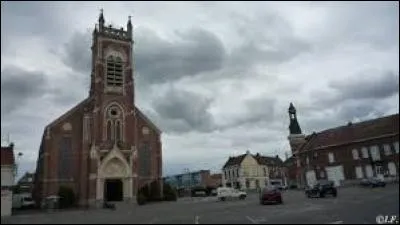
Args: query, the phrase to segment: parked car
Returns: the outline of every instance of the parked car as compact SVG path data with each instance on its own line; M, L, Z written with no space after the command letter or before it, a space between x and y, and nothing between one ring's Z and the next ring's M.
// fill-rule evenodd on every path
M230 199L244 199L247 197L247 193L243 191L238 190L233 188L227 187L219 187L217 190L217 196L218 200L224 201Z
M337 190L335 186L334 187L334 182L329 180L318 180L314 185L310 187L306 187L305 192L305 193L308 198L315 197L324 197L327 195L332 195L333 197L337 197Z
M272 185L270 186L274 186L280 190L286 190L288 189L287 185L284 185L282 181L283 180L277 179L273 179L275 180L270 180L269 184L266 186Z
M366 187L373 187L371 188L378 187L385 187L386 183L384 180L373 177L371 178L369 178L361 180L360 185Z
M34 208L35 204L36 205L33 199L32 198L30 193L20 193L22 194L17 194L13 195L12 202L12 208L17 209L30 208Z
M262 191L260 193L259 199L261 204L263 205L269 203L274 203L283 204L282 196L281 192L278 187L271 185L264 187Z

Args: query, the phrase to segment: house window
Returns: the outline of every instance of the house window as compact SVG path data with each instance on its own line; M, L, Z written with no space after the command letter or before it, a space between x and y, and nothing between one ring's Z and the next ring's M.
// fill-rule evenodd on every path
M268 168L264 167L264 176L267 176L267 169Z
M399 154L399 142L396 142L392 145L394 145L395 153L398 154Z
M391 155L392 153L391 152L390 145L388 144L384 144L383 146L384 150L384 154L387 156Z
M335 159L334 158L334 154L331 152L329 153L328 154L329 163L334 163Z
M309 157L307 157L306 160L306 164L309 165Z
M325 177L325 175L324 171L321 170L320 173L320 177L323 178Z
M372 160L376 161L380 160L380 154L379 149L377 145L372 146L370 147L370 151L372 159Z
M352 155L354 160L358 160L359 158L358 150L357 149L353 149L352 151Z
M107 59L107 80L106 82L108 86L122 86L123 84L123 78L122 62L121 58L117 57L109 56Z
M363 178L363 174L362 167L360 166L356 166L358 167L355 167L356 178L359 179Z
M362 157L364 158L368 158L369 157L368 150L366 147L362 147Z
M398 173L397 172L396 166L394 162L389 162L388 165L389 174L393 176L394 176Z

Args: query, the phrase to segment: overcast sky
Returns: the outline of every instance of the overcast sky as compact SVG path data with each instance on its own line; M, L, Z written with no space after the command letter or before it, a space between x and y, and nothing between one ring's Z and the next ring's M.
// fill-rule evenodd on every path
M180 173L185 168L218 171L229 156L241 154L248 150L272 156L278 154L283 158L290 150L287 138L289 121L287 110L291 101L297 109L299 122L304 134L342 125L350 121L360 121L399 112L399 2L159 2L2 2L1 13L1 133L4 138L8 132L18 151L25 153L20 162L21 173L27 170L34 171L40 142L44 127L86 97L89 89L91 32L97 21L100 8L104 8L105 23L126 27L128 15L133 15L136 67L136 103L162 130L164 174Z

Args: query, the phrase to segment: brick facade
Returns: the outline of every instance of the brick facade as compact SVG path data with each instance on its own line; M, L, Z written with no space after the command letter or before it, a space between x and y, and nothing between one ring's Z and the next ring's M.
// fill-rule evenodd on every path
M101 168L106 168L108 162L112 163L114 153L117 166L129 165L128 171L123 168L127 175L121 178L129 193L123 195L133 197L141 186L153 180L160 180L162 176L162 158L161 131L134 105L134 90L132 46L132 25L128 22L128 31L105 27L102 13L99 22L99 27L93 31L91 86L88 97L83 101L50 124L45 128L38 157L34 193L35 198L39 201L48 196L57 194L60 185L66 185L71 187L77 195L80 204L89 204L93 201L101 199L99 190L103 190L101 186L105 179L102 174ZM111 56L122 60L122 76L123 82L122 86L110 86L105 82L109 79L107 59ZM147 145L150 159L144 160L139 156L138 151L143 144ZM138 168L141 163L151 171L145 176L138 175ZM63 141L70 138L72 144L68 151L61 152ZM61 164L61 154L70 166L65 169ZM109 129L107 124L112 124Z
M297 145L292 145L292 154L290 166L287 166L286 170L292 180L295 173L296 175L296 182L301 186L311 183L313 179L317 180L322 179L330 179L337 180L337 185L342 185L348 183L357 183L360 179L373 176L381 176L390 179L398 179L399 173L399 152L398 148L399 138L399 114L388 116L358 123L348 123L347 125L329 129L316 133L305 136L303 143L300 147ZM297 134L296 139L291 138L292 134L289 137L289 141L299 142ZM332 168L336 168L339 172L333 175ZM384 151L384 145L389 146L389 150ZM368 154L363 157L363 150ZM311 174L308 178L306 174ZM316 177L314 179L312 174Z

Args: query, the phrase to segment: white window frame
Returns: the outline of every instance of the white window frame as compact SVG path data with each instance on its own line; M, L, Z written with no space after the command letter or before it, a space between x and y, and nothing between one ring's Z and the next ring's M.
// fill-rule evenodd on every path
M358 160L360 158L359 155L358 149L352 149L352 156L354 160Z
M335 161L334 153L333 152L329 152L328 155L328 159L329 163L334 163Z
M370 151L371 157L373 161L377 161L381 159L380 154L380 153L378 145L372 145L374 146L370 146L369 151Z
M361 179L365 177L364 176L363 171L361 166L357 166L356 168L355 166L355 171L356 177L357 179Z
M362 147L361 152L362 150L362 157L365 159L369 157L369 153L367 147Z
M383 145L384 151L384 155L387 156L392 155L391 146L389 144L385 144Z

